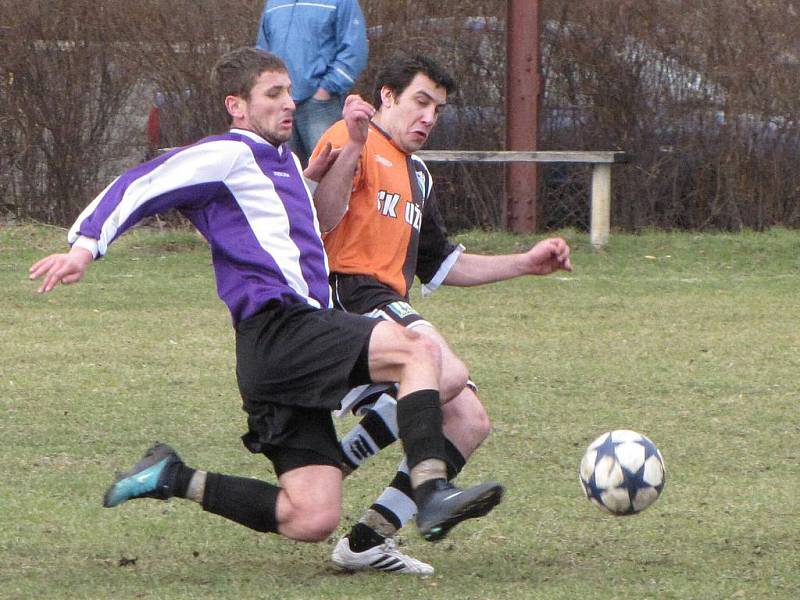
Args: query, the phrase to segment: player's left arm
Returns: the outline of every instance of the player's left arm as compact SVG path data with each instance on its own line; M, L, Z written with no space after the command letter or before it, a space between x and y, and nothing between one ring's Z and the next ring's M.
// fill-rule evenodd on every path
M570 248L563 238L548 238L537 243L525 253L500 255L481 255L464 253L460 254L442 282L446 285L467 287L511 279L526 275L547 275L560 270L571 271Z

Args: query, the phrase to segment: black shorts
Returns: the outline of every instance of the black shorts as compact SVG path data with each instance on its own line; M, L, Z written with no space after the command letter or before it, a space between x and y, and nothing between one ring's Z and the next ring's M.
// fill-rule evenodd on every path
M368 345L371 334L378 321L332 309L319 310L304 304L284 306L277 303L238 324L236 330L237 381L243 400L243 408L248 414L248 433L243 436L244 443L252 452L263 453L272 460L279 474L296 467L312 464L341 465L341 454L330 412L338 407L340 400L350 388L369 382Z
M335 305L346 312L391 320L405 327L411 327L417 324L430 324L408 302L407 298L400 295L396 291L370 276L336 273L332 273L329 278L333 292Z

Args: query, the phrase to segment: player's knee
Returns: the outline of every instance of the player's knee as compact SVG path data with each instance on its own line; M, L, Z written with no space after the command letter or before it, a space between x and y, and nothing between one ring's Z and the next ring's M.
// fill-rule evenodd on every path
M411 330L403 330L403 335L408 346L408 358L409 366L421 364L428 366L433 364L437 371L441 371L442 359L442 352L438 343L434 340Z
M442 370L440 382L440 388L442 397L447 400L455 397L465 389L469 375L466 365L456 358L446 361L446 367Z
M324 541L334 533L339 525L340 517L340 511L338 507L317 507L313 510L305 510L301 513L297 513L293 518L292 529L294 533L293 538L299 541L312 542L317 542Z
M464 391L457 398L443 406L443 417L446 429L456 429L461 431L459 438L464 440L468 446L476 448L490 435L492 426L487 412L477 396L472 391Z
M483 442L491 434L492 426L491 421L485 410L481 410L480 414L475 415L472 422L472 428L475 435L479 442Z
M470 412L467 418L468 426L472 437L476 446L481 444L491 434L491 422L482 404L478 403L478 407Z

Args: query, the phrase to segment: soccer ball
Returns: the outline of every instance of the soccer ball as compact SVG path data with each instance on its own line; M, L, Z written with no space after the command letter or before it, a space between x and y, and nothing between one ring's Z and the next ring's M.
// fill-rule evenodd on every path
M588 446L580 465L580 481L587 498L601 509L618 516L636 514L654 503L664 488L666 471L661 454L652 441L642 434L629 430L615 430L601 435Z

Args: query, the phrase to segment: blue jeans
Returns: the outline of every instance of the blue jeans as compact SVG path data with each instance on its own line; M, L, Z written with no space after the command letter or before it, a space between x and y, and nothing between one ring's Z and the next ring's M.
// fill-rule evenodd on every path
M332 124L342 118L342 112L343 102L340 96L332 95L328 101L321 101L310 98L297 104L294 119L294 125L290 145L299 158L304 168L307 164L308 158L313 151L320 137Z

